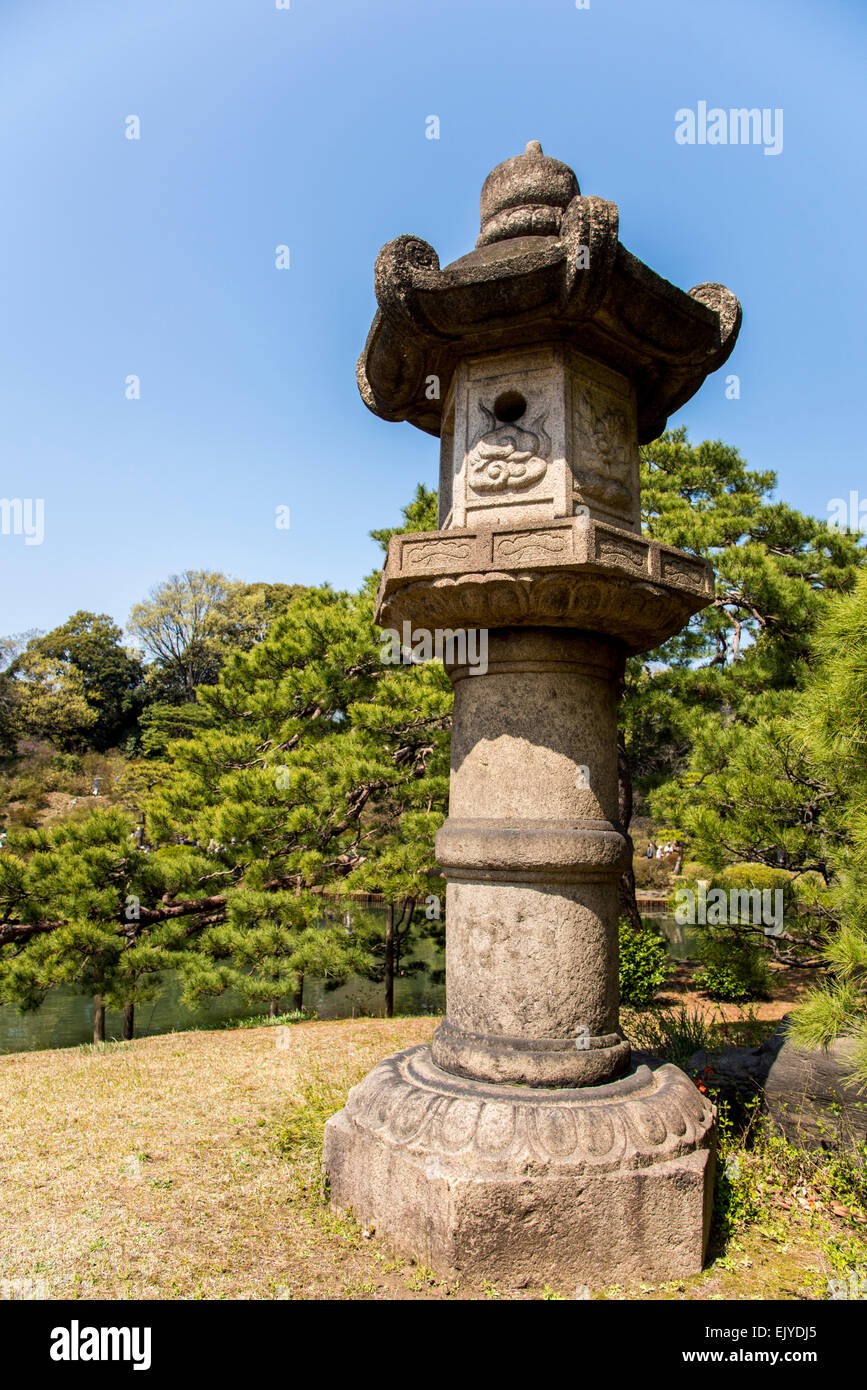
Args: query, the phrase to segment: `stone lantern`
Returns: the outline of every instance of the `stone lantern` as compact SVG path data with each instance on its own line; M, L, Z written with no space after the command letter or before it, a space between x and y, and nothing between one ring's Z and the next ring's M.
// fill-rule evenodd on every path
M382 249L375 268L377 311L357 372L363 401L381 418L409 422L440 438L440 530L392 538L379 590L376 620L385 628L487 631L486 669L458 657L445 662L455 689L449 816L437 839L437 857L446 879L447 1014L430 1045L411 1048L376 1066L327 1125L324 1156L334 1204L351 1208L395 1247L445 1274L524 1284L664 1279L697 1272L703 1264L713 1180L713 1107L676 1066L633 1060L618 1021L618 880L631 858L631 844L618 822L616 708L626 656L655 648L713 599L712 570L704 560L641 535L638 450L730 355L740 326L740 304L725 287L707 283L683 294L622 247L614 204L581 194L574 172L531 142L524 153L494 168L481 190L481 232L474 251L441 270L435 249L417 237L401 236Z

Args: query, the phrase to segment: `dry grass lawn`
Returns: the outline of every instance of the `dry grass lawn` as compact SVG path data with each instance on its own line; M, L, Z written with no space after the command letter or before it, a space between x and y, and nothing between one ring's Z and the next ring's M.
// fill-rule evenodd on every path
M371 1249L351 1222L334 1220L320 1202L314 1155L305 1153L293 1164L275 1146L275 1131L323 1075L343 1091L386 1054L431 1036L436 1020L409 1019L389 1023L377 1020L165 1035L122 1044L16 1054L0 1058L0 1265L5 1277L43 1278L51 1298L252 1298L345 1296L371 1277Z
M0 1266L6 1278L42 1278L49 1298L116 1299L174 1299L574 1297L574 1291L448 1288L423 1267L395 1258L348 1217L331 1213L323 1201L317 1161L324 1116L339 1107L347 1090L379 1059L404 1046L429 1039L437 1019L369 1019L168 1035L120 1044L0 1056ZM806 1297L823 1271L818 1234L807 1221L802 1232L789 1216L779 1233L748 1235L729 1256L684 1285L633 1291L632 1296L677 1298Z

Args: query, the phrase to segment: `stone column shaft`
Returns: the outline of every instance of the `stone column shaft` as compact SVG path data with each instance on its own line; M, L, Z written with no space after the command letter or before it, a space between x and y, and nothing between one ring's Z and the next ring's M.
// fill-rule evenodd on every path
M622 648L601 636L541 627L493 630L488 636L487 669L465 665L449 669L455 688L449 818L437 838L437 856L447 878L447 1019L434 1038L433 1058L446 1069L483 1080L571 1086L612 1079L628 1064L629 1050L618 1034L617 881L628 857L628 842L617 826L616 700L623 663Z

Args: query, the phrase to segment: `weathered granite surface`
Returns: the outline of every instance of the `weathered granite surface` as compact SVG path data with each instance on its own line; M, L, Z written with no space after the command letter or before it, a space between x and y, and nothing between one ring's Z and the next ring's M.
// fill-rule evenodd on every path
M587 1085L615 1078L628 1064L630 1050L619 1034L617 968L617 882L628 860L629 845L617 822L616 702L623 657L615 643L579 632L535 627L491 631L486 673L449 668L455 688L449 815L437 838L437 859L448 881L446 901L448 1017L433 1040L433 1058L442 1066L469 1076L536 1085Z
M487 628L541 626L602 633L618 641L627 653L647 651L681 630L688 618L713 600L712 568L702 558L583 517L541 523L396 535L391 540L377 595L376 620L383 627L401 628L403 621L425 628Z
M382 249L376 268L378 311L357 371L362 398L374 412L441 435L439 531L392 538L377 600L377 621L385 627L443 633L482 628L488 641L484 666L453 650L445 662L455 688L449 816L436 841L446 885L447 1015L429 1048L412 1049L376 1067L326 1127L324 1157L335 1205L350 1207L396 1247L449 1274L530 1283L676 1277L701 1269L712 1189L713 1109L676 1067L634 1064L618 1023L618 883L632 848L618 821L616 710L626 656L658 645L713 599L712 573L704 560L641 536L638 448L729 354L737 336L741 308L724 286L704 285L685 295L642 265L619 245L614 205L580 195L573 171L534 145L492 171L483 189L477 250L441 271L435 250L417 238L403 236Z
M402 1254L415 1257L447 1276L507 1281L513 1285L602 1286L621 1279L665 1280L700 1270L710 1219L714 1160L713 1109L683 1073L673 1066L642 1067L606 1086L551 1090L470 1082L435 1066L426 1047L415 1047L386 1060L351 1091L347 1105L326 1127L325 1162L334 1192Z

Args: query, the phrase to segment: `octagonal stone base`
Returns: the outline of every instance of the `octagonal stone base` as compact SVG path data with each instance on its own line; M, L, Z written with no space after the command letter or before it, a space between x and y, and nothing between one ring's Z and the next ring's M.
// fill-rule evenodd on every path
M445 1072L432 1061L428 1045L408 1049L384 1061L350 1092L347 1104L325 1127L324 1161L334 1206L350 1209L401 1254L414 1257L446 1277L524 1286L595 1287L632 1280L659 1281L700 1272L707 1240L713 1184L713 1108L677 1067L638 1065L618 1081L599 1087L548 1089L476 1082Z

